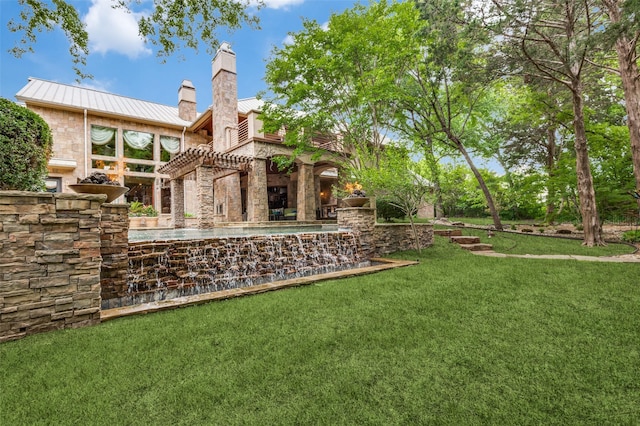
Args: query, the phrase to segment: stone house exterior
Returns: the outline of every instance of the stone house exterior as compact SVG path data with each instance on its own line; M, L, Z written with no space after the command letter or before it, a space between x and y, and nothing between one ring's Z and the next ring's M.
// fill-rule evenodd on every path
M223 43L212 62L212 106L197 114L196 89L190 81L184 80L178 89L178 106L174 107L79 87L32 78L16 95L17 99L42 117L51 127L54 140L47 187L52 192L70 192L68 186L96 171L103 172L131 190L115 202L137 201L153 206L176 227L184 226L185 213L197 216L200 228L223 222L258 222L287 219L307 221L333 217L337 200L332 194L332 187L337 181L337 168L328 157L317 160L298 158L292 174L281 173L271 161L272 156L290 154L292 150L282 144L283 135L264 134L259 116L262 105L256 98L237 100L236 57L229 44Z

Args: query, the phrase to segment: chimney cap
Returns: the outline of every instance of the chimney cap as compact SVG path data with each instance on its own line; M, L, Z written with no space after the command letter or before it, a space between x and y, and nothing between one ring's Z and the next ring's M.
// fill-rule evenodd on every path
M231 48L231 44L225 41L226 42L222 42L220 46L217 51L217 53L220 53L222 51L227 52L231 54L235 55L235 53Z
M186 80L183 80L180 87L183 88L181 87L191 88L195 89L195 87L191 80L190 80L184 79Z

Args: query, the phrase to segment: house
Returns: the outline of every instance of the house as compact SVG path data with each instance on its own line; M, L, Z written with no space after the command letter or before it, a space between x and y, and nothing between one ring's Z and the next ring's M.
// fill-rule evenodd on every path
M47 188L52 191L68 192L68 186L96 171L103 172L131 190L115 202L138 201L156 208L177 227L183 227L185 213L198 216L198 226L204 228L223 222L259 222L284 219L312 221L330 216L336 205L332 190L338 179L337 169L329 155L319 159L297 157L292 173L281 172L271 160L274 156L291 154L291 149L283 144L283 134L264 134L259 116L262 105L256 98L237 100L236 56L227 43L222 43L212 62L212 106L197 114L196 89L190 81L184 80L179 88L177 108L86 88L32 78L15 96L18 100L37 113L50 125L53 136L53 153L49 162ZM327 143L319 138L318 144Z

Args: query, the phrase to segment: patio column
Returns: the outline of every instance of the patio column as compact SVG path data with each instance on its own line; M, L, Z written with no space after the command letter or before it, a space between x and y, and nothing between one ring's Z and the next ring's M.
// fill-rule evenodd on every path
M269 217L267 185L266 160L262 159L253 159L252 169L248 172L247 205L247 220L251 222L268 221Z
M170 180L171 196L171 226L176 229L185 228L184 202L184 178L179 178Z
M315 167L311 164L298 163L298 170L297 201L297 221L308 221L316 219L315 213L316 207L316 203L314 189L315 189L313 169Z
M214 184L214 191L215 219L216 222L242 222L242 206L241 191L240 172L235 172L232 174L216 180Z
M322 207L321 192L321 184L320 175L315 175L314 173L314 189L316 208L316 218L320 218L322 217L322 213L321 211Z
M213 182L213 170L210 166L196 166L197 193L198 215L198 229L208 229L214 227L214 205Z

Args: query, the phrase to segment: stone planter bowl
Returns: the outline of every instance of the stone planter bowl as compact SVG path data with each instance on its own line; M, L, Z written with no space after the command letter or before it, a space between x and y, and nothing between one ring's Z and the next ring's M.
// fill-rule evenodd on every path
M368 201L369 203L369 197L353 197L349 198L343 198L342 201L345 206L350 207L360 207L364 206Z
M77 193L98 194L106 194L107 196L106 202L109 203L116 199L120 196L126 193L130 189L127 187L104 184L98 184L80 183L78 184L70 184L69 187L72 190Z

